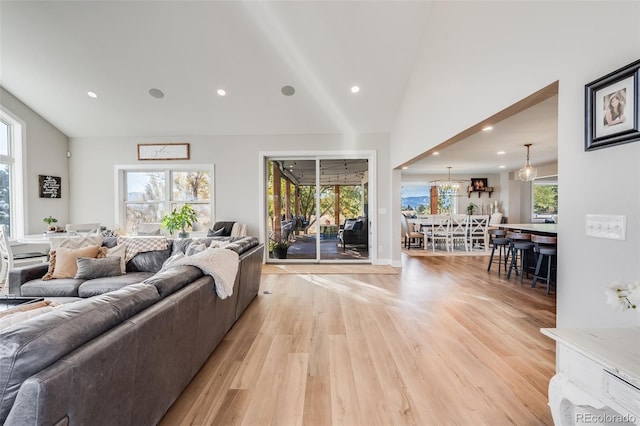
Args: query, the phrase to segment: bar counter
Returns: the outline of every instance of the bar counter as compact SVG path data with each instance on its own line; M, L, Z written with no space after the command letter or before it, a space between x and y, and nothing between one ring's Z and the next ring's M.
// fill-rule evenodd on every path
M500 229L511 230L515 230L527 232L539 235L557 236L557 224L541 223L530 223L528 224L502 224L498 225Z

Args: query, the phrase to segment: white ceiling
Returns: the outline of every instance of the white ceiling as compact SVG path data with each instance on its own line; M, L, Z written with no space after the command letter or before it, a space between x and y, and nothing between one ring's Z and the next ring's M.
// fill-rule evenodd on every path
M430 1L286 1L282 2L190 1L4 1L0 3L0 84L70 137L113 136L138 136L366 133L388 133L402 97L427 19ZM295 96L286 97L280 93L285 84L296 88ZM156 87L165 93L164 99L152 98L147 91ZM352 94L349 89L355 84L361 87L360 93ZM215 95L218 88L227 90L226 98ZM88 98L87 91L98 92L99 99Z
M452 175L468 175L472 173L480 173L495 174L507 171L516 171L524 166L526 159L526 150L525 143L531 143L530 152L531 165L535 167L557 162L557 126L558 108L556 95L495 124L491 130L478 132L465 139L439 151L439 155L431 155L409 165L409 169L401 171L403 175L420 174L447 174L450 165ZM499 150L505 153L499 155ZM499 168L502 164L506 168Z
M231 135L389 133L413 66L429 11L431 1L125 1L0 1L0 84L69 137ZM526 142L532 143L532 164L556 161L557 155L557 98L553 98L496 125L491 132L481 132L442 151L439 157L430 157L413 164L404 173L445 173L450 165L454 174L499 172L498 164L517 171L524 163ZM289 84L297 90L291 98L282 95L280 89ZM153 87L162 90L166 97L157 100L148 94ZM353 84L362 87L358 94L349 92ZM228 92L224 98L215 93L220 87ZM97 92L98 99L88 98L87 91ZM503 158L494 154L499 150L507 151Z

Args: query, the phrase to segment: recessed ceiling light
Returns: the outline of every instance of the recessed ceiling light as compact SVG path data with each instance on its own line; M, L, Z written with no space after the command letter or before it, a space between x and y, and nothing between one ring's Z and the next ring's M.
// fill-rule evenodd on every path
M502 169L506 168L506 165L500 165L499 168Z
M484 126L486 127L482 128L482 131L487 131L492 130L493 127L489 125L490 126Z
M217 93L220 96L224 96L226 95L226 91L223 89L219 89L218 88Z
M505 153L505 151L499 151L498 150L497 155L504 155Z
M351 90L352 93L358 93L360 91L360 87L358 86L352 86L350 90Z
M164 97L165 96L163 92L159 89L155 88L151 88L149 91L149 94L153 97L157 99L160 99Z
M433 152L432 155L436 156L439 155L439 152L435 151L437 152Z
M281 88L281 93L286 96L292 96L294 93L295 95L295 88L291 86L287 85L286 85Z
M88 94L87 95L92 98L98 98L98 97L97 93L93 92L94 91L90 91L86 93Z
M408 166L404 166L403 165L402 170L405 170L409 168Z

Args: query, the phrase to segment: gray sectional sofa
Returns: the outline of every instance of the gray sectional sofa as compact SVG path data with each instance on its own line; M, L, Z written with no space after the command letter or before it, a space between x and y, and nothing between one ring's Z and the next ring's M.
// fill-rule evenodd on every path
M244 237L226 246L239 254L239 266L231 297L222 299L217 296L213 278L194 266L174 266L160 270L162 263L172 254L185 251L192 240L170 240L170 249L138 254L128 262L126 275L78 282L70 279L54 283L40 279L46 272L46 264L10 270L9 285L11 294L36 295L70 303L0 331L0 425L155 425L161 419L258 292L264 246L253 237ZM206 244L218 237L202 239ZM108 239L103 244L116 244Z

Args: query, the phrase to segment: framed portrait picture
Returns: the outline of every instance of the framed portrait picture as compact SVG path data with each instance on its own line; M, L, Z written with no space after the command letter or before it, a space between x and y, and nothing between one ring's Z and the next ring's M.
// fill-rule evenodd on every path
M588 151L640 140L639 88L640 59L624 67L585 85L585 150Z

